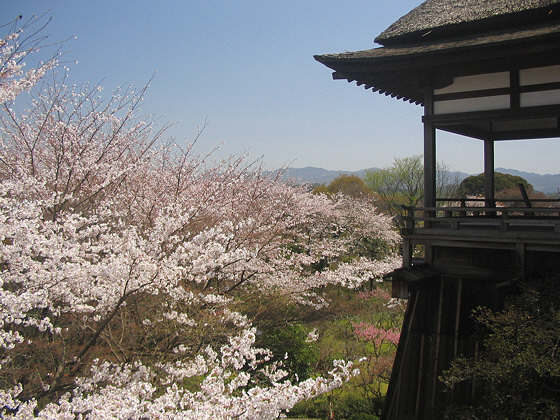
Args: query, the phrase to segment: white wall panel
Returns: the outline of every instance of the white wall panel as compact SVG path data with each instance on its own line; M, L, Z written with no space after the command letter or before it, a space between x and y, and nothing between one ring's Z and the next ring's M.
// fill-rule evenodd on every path
M560 65L552 66L529 69L525 69L520 71L520 85L523 86L539 84L555 82L560 82Z
M510 100L509 95L501 95L499 96L482 97L476 98L462 99L443 101L438 101L434 102L434 113L437 114L458 113L463 112L482 111L489 110L506 109L510 107Z
M464 92L497 88L505 88L509 87L510 81L510 72L500 72L498 73L493 73L469 76L457 77L454 78L453 84L444 88L434 90L434 94L455 93L460 92Z

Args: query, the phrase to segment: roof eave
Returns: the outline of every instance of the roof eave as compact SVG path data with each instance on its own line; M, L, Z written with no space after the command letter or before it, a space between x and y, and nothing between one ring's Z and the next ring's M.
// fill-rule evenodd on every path
M313 57L318 61L334 71L333 78L353 81L379 92L419 104L423 102L423 91L428 87L439 87L450 82L444 72L462 72L466 74L475 67L487 68L488 72L511 66L513 61L518 60L517 66L530 66L537 64L535 60L538 54L540 60L556 60L560 55L560 22L558 24L510 33L503 33L404 47L382 47L369 50L337 54L317 55Z

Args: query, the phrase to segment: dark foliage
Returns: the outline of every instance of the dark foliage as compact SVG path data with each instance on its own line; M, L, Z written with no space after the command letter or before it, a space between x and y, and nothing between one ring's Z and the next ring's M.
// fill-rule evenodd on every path
M560 419L560 294L558 287L560 276L526 285L521 293L509 299L503 311L494 313L485 308L480 308L474 312L474 317L480 326L480 337L484 348L475 358L459 358L452 362L451 368L444 373L441 379L449 391L457 390L466 383L475 384L479 392L475 403L456 403L449 412L449 418L476 419L482 418L503 419ZM452 398L456 400L461 397L456 391Z
M523 177L496 172L494 173L495 189L495 193L506 190L518 189L518 184L523 184L527 192L531 193L533 190L533 186L526 181ZM478 175L473 175L466 178L461 182L459 189L461 196L481 196L485 194L484 188L485 178L483 173Z

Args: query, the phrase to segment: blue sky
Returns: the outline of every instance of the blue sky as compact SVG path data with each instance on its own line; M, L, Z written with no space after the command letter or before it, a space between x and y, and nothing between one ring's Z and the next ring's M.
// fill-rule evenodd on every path
M114 88L130 83L140 88L156 73L145 98L144 112L160 115L163 120L176 123L169 133L179 143L191 141L204 121L209 123L196 146L203 154L222 143L220 153L227 155L248 152L253 159L262 157L266 167L271 169L285 165L297 167L314 166L334 170L352 170L389 166L395 157L404 157L422 153L421 107L380 95L344 81L333 81L330 70L314 60L312 55L374 48L375 37L398 18L420 4L421 0L355 0L215 1L164 0L154 1L88 1L0 0L0 12L6 22L21 14L24 18L45 13L53 19L46 29L53 41L77 36L65 43L66 59L78 61L70 66L70 83L101 83L109 94ZM503 142L496 146L496 166L541 173L558 173L556 158L560 153L560 140ZM453 169L477 174L483 170L483 150L481 142L456 136L438 134L438 158Z

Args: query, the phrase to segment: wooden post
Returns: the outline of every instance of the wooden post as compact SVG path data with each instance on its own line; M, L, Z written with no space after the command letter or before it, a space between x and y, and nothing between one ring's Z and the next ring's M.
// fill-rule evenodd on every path
M424 195L425 193L424 203L425 207L436 207L436 160L435 129L432 124L424 123Z
M485 206L490 208L494 208L496 204L495 202L494 187L494 142L491 140L484 140L484 168L485 190Z
M525 245L523 242L519 242L516 246L516 250L518 259L519 269L521 273L522 279L523 280L525 280L525 271L526 266L525 257Z
M424 207L436 207L436 135L435 128L432 123L424 122ZM432 90L427 90L425 96L425 101L424 105L425 111L425 116L429 116L433 115L433 94ZM429 227L429 222L425 222L425 227ZM426 216L431 217L431 213Z
M523 183L519 183L517 184L520 191L526 207L530 208L533 206L532 205L525 187Z

